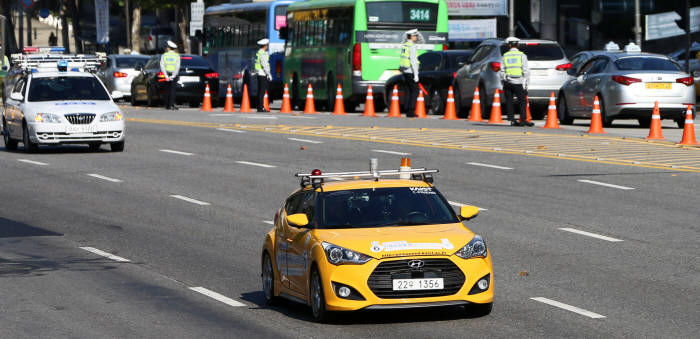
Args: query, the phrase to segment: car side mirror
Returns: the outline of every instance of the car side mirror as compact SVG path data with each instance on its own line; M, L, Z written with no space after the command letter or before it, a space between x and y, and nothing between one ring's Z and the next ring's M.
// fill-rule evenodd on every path
M114 100L121 99L125 96L124 95L121 91L116 90L112 92L111 95Z
M288 27L281 27L279 30L279 38L284 40L288 39L289 32Z
M143 70L143 66L141 65L136 65L134 68L135 70L140 72L141 71Z
M14 92L10 94L10 98L13 100L18 101L22 101L24 98L22 94L18 92Z
M286 218L287 223L293 226L299 227L303 227L309 224L309 221L307 215L303 213L298 213L296 214L288 215Z
M471 206L467 205L466 206L462 206L460 209L460 215L463 220L470 220L478 216L479 212L479 208L475 206Z

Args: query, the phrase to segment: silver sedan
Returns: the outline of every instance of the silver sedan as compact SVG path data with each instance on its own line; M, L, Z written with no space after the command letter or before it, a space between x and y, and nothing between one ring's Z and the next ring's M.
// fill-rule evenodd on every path
M138 66L144 67L150 56L136 55L115 54L107 56L107 61L97 70L97 75L105 85L110 93L114 97L123 97L128 99L131 93L131 81L140 73L134 69Z
M684 126L685 112L689 104L695 106L695 91L693 85L694 81L692 77L682 71L678 65L666 56L657 54L643 53L623 53L615 52L597 55L584 63L579 69L575 78L568 81L562 86L558 99L558 113L561 124L571 124L575 118L591 119L595 95L599 97L602 118L604 126L610 126L615 119L637 119L641 126L649 126L654 105L658 101L662 119L674 119L680 128Z

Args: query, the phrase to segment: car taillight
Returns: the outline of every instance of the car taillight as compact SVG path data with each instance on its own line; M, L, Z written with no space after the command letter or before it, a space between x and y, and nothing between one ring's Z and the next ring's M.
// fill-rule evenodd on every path
M449 48L450 47L446 44L444 44L442 48L442 50L448 50Z
M623 85L629 85L633 83L641 82L642 81L641 79L624 76L616 75L612 76L612 80Z
M154 40L153 39L152 36L149 36L148 39L150 41Z
M492 62L489 64L491 68L494 72L499 72L501 67L501 64L498 62Z
M361 47L360 43L356 43L354 46L353 51L353 63L352 68L353 66L353 71L361 71L362 67L361 58Z
M216 72L210 72L212 73L208 73L204 74L205 78L211 79L212 78L219 78L219 74Z
M161 79L165 79L166 76L165 75L163 72L158 72L157 75L157 77Z
M128 76L129 75L123 72L116 71L114 72L113 73L113 77L118 78L124 78Z
M568 70L572 68L572 64L570 63L564 63L566 64L561 64L556 66L555 69L559 71L564 71Z
M685 78L680 78L676 79L676 82L679 83L685 84L686 86L690 86L694 84L694 80L693 77L683 77Z
M453 79L456 78L457 74L457 72L453 72Z
M238 74L234 74L233 77L233 79L238 80L243 78L243 75L239 73Z

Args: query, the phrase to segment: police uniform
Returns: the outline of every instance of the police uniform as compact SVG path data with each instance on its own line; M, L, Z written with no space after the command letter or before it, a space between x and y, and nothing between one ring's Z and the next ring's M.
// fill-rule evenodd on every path
M418 29L414 29L406 32L407 40L403 43L401 51L399 69L403 74L406 87L404 106L407 110L406 117L415 117L415 112L416 102L418 94L418 76L419 62L417 58L417 46L409 37L413 35L418 35Z
M263 47L269 44L269 39L261 39L256 43L261 46L256 54L255 64L254 67L258 82L257 95L257 110L260 112L266 111L263 104L264 100L264 95L268 88L268 82L272 79L269 60L269 53Z
M161 72L165 73L166 79L164 83L165 89L165 93L164 104L166 109L176 109L175 104L175 93L176 85L180 68L180 54L173 50L178 46L171 41L168 41L168 46L171 50L167 51L161 56L160 65Z
M520 125L526 124L526 107L527 103L526 98L526 88L529 77L529 70L527 56L515 47L513 47L503 55L504 66L501 72L501 77L503 81L503 86L506 104L507 115L512 124L517 124L514 119L513 104L513 95L517 96L519 104ZM508 38L505 42L517 42L518 40L514 38Z

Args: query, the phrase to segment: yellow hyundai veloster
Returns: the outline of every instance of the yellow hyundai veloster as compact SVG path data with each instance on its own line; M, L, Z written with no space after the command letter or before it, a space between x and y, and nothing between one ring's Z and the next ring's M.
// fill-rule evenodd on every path
M493 272L490 254L482 237L473 233L462 223L478 215L478 207L463 205L458 216L432 183L432 175L436 170L414 169L407 172L398 170L334 173L322 174L318 169L309 174L297 174L301 179L301 188L288 197L275 215L273 229L266 234L262 250L262 283L266 301L270 304L280 297L310 305L315 319L320 322L326 319L329 311L348 311L364 309L382 309L463 305L472 315L488 315L492 309L493 293ZM404 178L385 178L399 175ZM325 182L329 177L337 180Z

